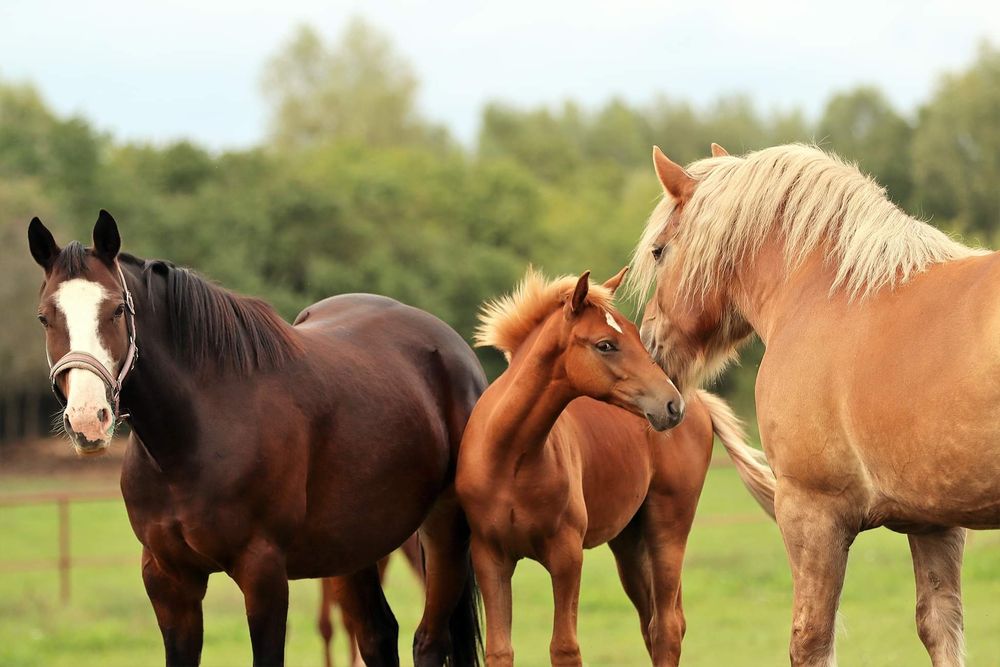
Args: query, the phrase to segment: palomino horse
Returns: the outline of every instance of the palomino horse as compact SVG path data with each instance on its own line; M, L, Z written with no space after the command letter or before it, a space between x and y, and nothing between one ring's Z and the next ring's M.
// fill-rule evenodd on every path
M350 654L350 664L358 667L363 666L358 650L356 638L357 619L352 619L342 607L342 599L346 593L349 581L342 577L327 577L320 580L321 596L317 625L320 634L323 639L325 666L333 667L334 663L331 651L331 645L334 634L334 627L332 613L334 607L341 607L342 619L347 635ZM414 534L395 552L402 554L423 585L424 576L421 552L418 536ZM380 581L384 579L390 556L385 556L377 562Z
M289 579L350 575L344 603L361 624L357 640L368 665L398 665L397 625L381 591L376 563L420 528L428 567L425 611L413 645L416 665L475 664L479 654L477 596L470 570L467 526L450 489L462 430L486 380L475 356L459 335L433 316L380 296L342 295L309 306L290 327L264 302L235 295L169 263L119 255L120 238L116 222L103 210L94 229L92 250L74 242L61 249L37 217L29 226L30 250L45 272L39 306L55 387L65 402L65 428L79 453L104 451L124 410L133 426L120 479L130 523L143 548L142 576L163 636L167 665L196 665L202 648L202 602L209 574L225 570L243 591L255 665L283 664Z
M771 472L751 457L735 418L722 401L706 393L693 394L687 404L687 418L679 428L684 404L678 391L644 350L636 327L612 308L612 294L624 275L624 270L602 286L589 284L588 274L549 281L530 271L514 295L485 306L476 342L497 347L510 358L510 366L485 392L468 423L459 458L456 488L471 525L473 559L487 614L487 665L508 665L513 663L511 579L517 560L528 557L541 563L551 574L556 611L550 653L553 664L582 665L576 628L583 550L608 542L615 556L623 586L638 612L647 649L656 665L677 665L685 627L680 590L680 574L686 543L711 455L714 427L752 488L767 491L773 484L756 478ZM762 505L770 507L773 499L760 495Z
M964 663L960 571L966 528L1000 528L1000 255L967 248L929 225L908 216L887 200L883 189L852 166L811 146L778 146L736 158L713 146L714 157L680 168L654 148L654 164L666 196L654 212L635 254L635 288L644 295L654 279L657 291L647 307L641 333L648 348L684 391L718 370L754 331L767 347L755 385L762 444L777 478L775 505L795 584L790 657L794 665L834 665L834 624L850 546L859 531L882 526L908 534L916 579L918 632L936 667Z

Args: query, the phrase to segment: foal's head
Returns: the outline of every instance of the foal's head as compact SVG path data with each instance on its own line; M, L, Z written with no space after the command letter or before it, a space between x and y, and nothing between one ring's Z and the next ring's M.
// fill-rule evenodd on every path
M64 248L59 247L50 231L35 217L29 225L28 236L31 255L44 271L37 317L45 332L46 351L50 366L70 352L79 353L83 363L73 364L53 378L54 389L64 402L63 425L78 454L101 454L110 444L117 418L113 388L93 364L100 363L111 378L117 378L129 350L129 327L124 285L117 264L117 258L121 243L116 221L102 209L93 231L93 247L85 248L74 240Z
M492 345L505 353L513 366L530 360L545 366L552 376L566 382L573 394L591 397L620 407L646 418L656 430L670 429L681 422L685 403L676 388L644 349L635 325L615 310L612 296L626 274L624 269L602 285L591 284L588 270L578 278L564 277L550 282L531 270L514 294L485 305L476 337L478 345Z

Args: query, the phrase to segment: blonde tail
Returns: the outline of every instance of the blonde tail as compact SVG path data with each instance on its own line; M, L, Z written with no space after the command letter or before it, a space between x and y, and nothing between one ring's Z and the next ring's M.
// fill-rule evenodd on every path
M747 445L743 424L724 400L704 390L698 390L698 396L707 408L710 415L714 432L722 443L733 462L744 485L758 503L771 518L775 518L774 499L776 479L763 453Z

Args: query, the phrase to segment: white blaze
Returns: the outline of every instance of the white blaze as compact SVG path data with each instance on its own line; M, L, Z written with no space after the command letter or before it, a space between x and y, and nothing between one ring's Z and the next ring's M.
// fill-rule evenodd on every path
M100 305L109 295L101 284L78 278L67 281L61 285L54 295L55 305L64 315L68 330L70 351L89 353L99 361L114 375L115 364L109 351L101 341L99 333L99 319ZM95 373L84 369L69 369L67 379L67 405L65 413L73 430L92 441L105 441L109 436L109 423L98 420L98 412L103 409L111 412L104 383Z
M622 329L615 320L611 313L609 311L605 311L606 319L607 322L610 327L619 333L623 333Z

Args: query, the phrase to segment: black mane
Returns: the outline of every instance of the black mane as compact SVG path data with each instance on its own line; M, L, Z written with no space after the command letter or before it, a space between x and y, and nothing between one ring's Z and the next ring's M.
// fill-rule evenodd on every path
M245 375L255 370L267 370L279 367L297 356L301 351L288 326L272 307L261 299L238 295L205 279L193 271L163 260L143 260L124 253L119 256L119 262L139 268L146 287L146 301L155 309L157 276L165 280L165 297L171 340L177 357L196 370L209 367Z

